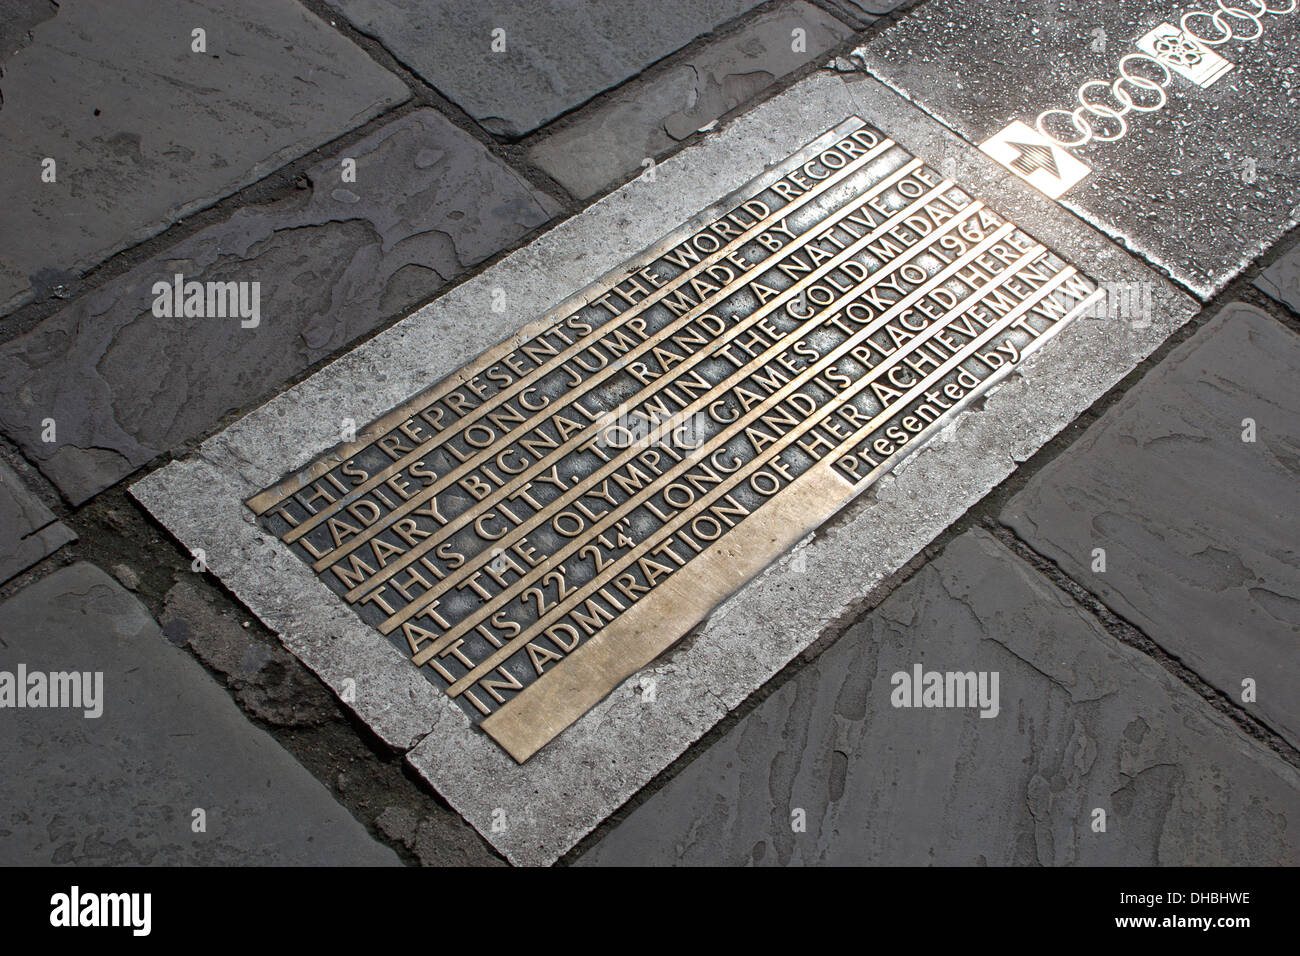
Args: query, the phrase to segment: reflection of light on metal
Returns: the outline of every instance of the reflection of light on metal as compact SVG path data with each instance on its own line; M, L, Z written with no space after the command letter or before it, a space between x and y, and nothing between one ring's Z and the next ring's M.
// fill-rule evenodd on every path
M1292 0L1284 7L1271 7L1263 0L1244 0L1258 6L1258 10L1251 11L1234 5L1230 5L1221 0L1215 0L1219 9L1213 12L1191 11L1181 18L1180 25L1184 34L1208 46L1215 46L1234 38L1248 41L1257 39L1263 34L1264 26L1261 18L1265 15L1284 15L1292 13L1297 9L1297 0ZM1199 35L1189 24L1198 17L1209 18L1218 30L1218 34L1212 38ZM1247 20L1254 24L1255 32L1247 34L1237 34L1228 19Z
M904 462L1020 367L1103 293L1062 258L856 117L851 117L427 390L410 397L359 433L360 443L330 452L246 502L266 527L342 600L396 646L517 762L525 760L682 637L722 600L857 495ZM1021 123L1012 151L1045 177L1071 159Z
M1171 80L1171 73L1164 64L1143 53L1127 55L1119 61L1120 77L1109 84L1104 80L1090 79L1081 85L1076 93L1080 106L1072 111L1061 109L1048 109L1038 115L1036 127L1043 136L1059 146L1066 149L1084 145L1091 141L1114 142L1128 133L1128 123L1124 118L1130 111L1151 112L1161 109L1168 100L1163 88ZM1052 134L1047 128L1048 118L1055 115L1067 116L1078 135L1076 139L1066 140ZM1121 105L1117 108L1088 100L1088 90L1096 86L1108 87L1116 102ZM1162 72L1161 81L1130 72L1130 64L1136 61L1151 63ZM1145 104L1138 102L1125 86L1127 82L1133 89L1154 92L1158 97L1158 102ZM1098 132L1096 122L1085 118L1084 113L1089 113L1103 121L1110 120L1118 123L1119 129L1111 133Z

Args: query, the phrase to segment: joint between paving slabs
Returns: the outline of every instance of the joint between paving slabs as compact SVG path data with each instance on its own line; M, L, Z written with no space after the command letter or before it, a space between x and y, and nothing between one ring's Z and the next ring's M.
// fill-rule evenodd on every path
M243 208L268 206L296 198L315 185L307 174L309 169L398 120L429 105L409 99L370 120L313 149L253 183L223 197L205 207L179 219L155 235L111 255L81 275L69 277L63 293L52 292L0 317L0 342L6 342L27 333L44 320L156 256L165 259L167 251L206 228L227 221ZM404 308L367 334L344 345L317 364L327 363L505 257L532 242L537 236L568 216L568 198L560 204L564 211L536 227L485 260L448 278L447 282L427 298ZM269 396L257 400L251 407L262 405Z
M1261 311L1265 312L1297 334L1300 334L1300 316L1272 296L1267 294L1254 285L1254 281L1278 260L1294 252L1300 252L1300 225L1292 229L1275 244L1244 272L1244 277L1248 280L1242 289L1239 297Z
M303 0L304 5L326 24L339 32L407 86L408 98L362 124L344 132L262 177L176 220L160 232L115 253L78 274L72 273L42 296L0 318L0 341L7 341L31 330L41 321L208 226L224 221L241 208L290 199L310 183L305 172L312 166L408 114L422 108L432 108L478 142L520 176L559 205L558 214L478 266L455 277L431 297L428 302L507 255L527 245L537 236L623 185L619 182L587 201L573 197L525 155L528 148L580 110L595 107L627 85L668 68L707 43L741 29L752 16L780 7L779 1L748 11L664 58L620 84L603 91L511 144L483 129L473 118L417 75L377 39L356 29L348 20L322 0ZM767 90L718 119L721 126L799 81L826 61L858 45L878 24L873 24L866 30L774 83ZM700 140L697 132L656 158L657 162ZM389 323L425 305L427 301L406 309Z
M1180 343L1192 335L1226 301L1247 296L1247 279L1243 277L1165 342L1155 352L1079 416L1075 421L973 506L902 567L870 589L823 629L822 634L774 677L723 718L700 739L561 859L570 863L674 777L708 747L730 731L746 715L783 686L856 623L944 549L951 540L974 527L993 528L1001 539L1001 527L993 518L1005 500L1051 460L1068 449L1086 429ZM1251 736L1277 749L1276 736L1242 715L1228 713ZM816 534L826 534L847 517L849 509L845 509L825 523ZM703 622L686 635L674 651L687 647L702 632ZM869 489L850 508L871 507L875 489ZM1195 685L1198 695L1213 702L1215 692L1202 684ZM1149 653L1150 642L1126 642ZM1188 675L1175 671L1185 681ZM1039 563L1030 562L1041 573ZM1293 761L1295 755L1283 750Z
M1037 552L1011 529L991 519L985 519L984 529L1019 558L1071 599L1074 604L1098 620L1107 633L1118 642L1145 654L1184 684L1210 707L1231 721L1248 736L1262 744L1293 767L1300 769L1300 751L1290 745L1281 735L1237 704L1231 697L1209 684L1179 658L1169 653L1143 631L1113 611L1097 595L1051 560Z
M8 341L29 331L43 320L149 260L156 257L204 229L227 220L245 207L266 206L293 198L315 185L307 174L308 170L411 113L431 108L471 136L529 184L558 204L561 211L482 262L449 277L447 282L426 299L406 307L370 333L343 346L321 363L327 363L505 257L531 243L537 236L585 208L542 171L527 163L522 163L456 107L426 87L363 123L347 130L260 178L171 223L159 233L118 251L79 275L70 273L65 283L41 297L0 317L0 342ZM411 82L389 64L381 64L407 82L408 90ZM258 400L252 407L263 404L269 397Z
M528 161L512 143L489 132L464 110L421 76L414 68L386 46L380 38L357 27L341 12L323 0L299 0L315 15L368 55L382 68L396 76L408 89L410 99L379 117L391 119L413 109L430 108L437 110L450 122L468 134L532 185L559 203L564 212L557 220L575 214L587 205L573 197L541 168Z
M514 137L491 132L421 75L415 68L387 46L381 38L358 27L326 0L299 0L313 13L364 51L382 67L401 78L414 98L440 110L452 121L509 162L517 171L536 177L539 185L547 184L555 197L575 206L573 213L590 204L573 198L543 170L527 159L523 152L586 109L598 106L614 95L638 82L653 81L665 72L711 44L743 30L749 21L794 4L797 0L771 0L738 15L619 81L560 113L537 128ZM854 30L858 28L843 13L818 5ZM791 85L796 76L792 75L774 84L778 92ZM744 113L762 100L756 99L738 107ZM850 47L862 42L862 33L857 39L842 45Z
M878 582L844 608L835 619L823 627L821 633L780 670L731 710L623 804L603 820L559 859L557 865L570 865L598 843L642 804L664 787L698 757L727 735L750 713L794 679L851 628L930 562L944 548L956 523L902 566ZM707 618L695 626L655 664L666 663L677 653L687 648L701 634L708 622ZM845 518L850 509L846 508L823 524L816 533L820 535ZM853 505L867 504L871 489L867 489Z
M305 5L317 16L359 46L383 68L399 77L407 87L411 97L251 183L180 219L157 234L115 253L78 276L70 275L62 293L51 293L0 317L0 343L28 332L43 320L209 226L225 221L241 209L290 199L312 185L307 170L413 111L430 107L471 136L525 180L559 204L560 212L484 261L453 276L427 298L406 307L293 378L281 383L274 392L222 418L218 426L174 450L181 455L247 412L313 374L318 369L495 264L499 260L531 243L535 238L626 184L618 181L587 200L576 199L525 156L529 149L586 109L599 109L607 98L632 83L672 67L705 43L741 29L751 16L779 7L774 3L754 9L661 59L641 73L599 94L511 144L502 143L398 60L376 39L359 31L322 0L304 0ZM770 85L767 89L719 117L708 129L714 132L819 70L825 69L898 17L885 15L840 44ZM654 158L659 163L701 140L705 134L697 131ZM165 457L144 467L150 469L165 462Z
M605 108L621 94L637 87L652 85L672 70L684 65L697 53L732 34L740 32L752 20L795 4L796 0L783 0L752 9L664 57L623 81L570 108L540 127L502 145L500 152L517 170L533 172L551 183L550 176L534 164L528 155L538 145ZM857 31L838 44L774 81L752 97L720 115L701 130L694 131L648 159L658 165L685 149L698 144L707 135L721 131L734 121L849 53L896 19L882 16L864 28L852 23L843 13L823 3L811 4L811 0L803 0ZM614 181L584 200L574 198L574 213L586 208L642 175L639 171L625 179Z
M0 318L0 343L19 336L58 311L206 227L224 221L243 207L268 204L290 198L311 184L305 173L310 167L421 107L431 108L471 136L533 186L559 204L560 213L470 271L461 273L427 299L409 308L386 323L391 324L518 249L563 220L570 218L626 183L617 182L587 200L576 199L526 156L528 150L585 110L598 109L608 99L631 84L653 79L706 45L742 29L751 18L780 8L791 0L777 0L744 13L668 55L623 82L601 92L510 144L486 131L467 113L421 78L374 37L359 30L323 0L301 0L308 9L402 81L409 93L408 99L311 150L261 178L177 220L157 234L117 252L78 275L70 273L63 285ZM911 5L875 20L838 45L781 78L754 97L719 117L708 129L717 130L810 75L844 57L871 36L892 24ZM704 134L696 131L654 158L657 163L700 141ZM855 29L842 12L818 6Z

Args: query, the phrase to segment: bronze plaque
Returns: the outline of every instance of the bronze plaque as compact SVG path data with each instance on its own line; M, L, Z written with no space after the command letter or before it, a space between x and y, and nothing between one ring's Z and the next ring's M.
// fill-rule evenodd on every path
M298 472L247 501L262 523L310 564L325 583L398 647L518 761L523 762L624 680L674 644L715 605L936 433L1100 296L1096 285L1038 242L858 118L851 117L626 264Z

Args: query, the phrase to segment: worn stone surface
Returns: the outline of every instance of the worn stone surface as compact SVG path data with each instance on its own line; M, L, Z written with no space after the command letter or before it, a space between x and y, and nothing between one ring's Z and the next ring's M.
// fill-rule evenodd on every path
M298 727L319 725L333 714L332 698L323 695L319 683L282 647L264 645L247 628L248 617L215 601L210 592L191 580L181 580L167 593L161 620L163 634L175 645L189 647L205 665L220 674L239 702L254 717L278 726Z
M365 690L347 705L395 746L412 746L408 761L493 844L515 863L551 863L862 599L862 595L902 565L1128 372L1196 311L1194 302L1052 202L1013 187L973 149L876 82L823 71L792 87L661 164L654 182L635 180L352 351L204 442L196 454L157 471L132 487L132 493L190 548L207 547L209 568L337 693L352 679ZM689 640L623 685L521 767L484 735L470 732L466 716L313 575L295 555L257 528L243 501L337 443L337 408L354 407L358 424L377 417L564 300L852 113L876 125L1103 283L1145 283L1151 297L1141 317L1079 319L941 436L811 538L798 565L778 561L720 606ZM656 680L657 705L642 704L642 678ZM513 307L501 314L489 308L497 289ZM499 810L506 814L506 829L492 826Z
M396 841L412 853L421 866L503 866L505 861L484 854L481 842L469 826L460 820L455 832L449 832L449 825L441 819L420 815L408 807L386 807L377 818L376 825L389 839Z
M1262 16L1262 25L1240 16L1229 25L1237 36L1213 49L1236 67L1205 89L1177 74L1165 84L1166 105L1152 112L1129 111L1126 134L1113 143L1098 139L1072 150L1093 172L1061 198L1061 202L1207 299L1290 229L1300 214L1300 42L1300 12ZM1117 65L1149 30L1180 15L1167 0L1126 0L1122 3L1097 3L1092 0L930 0L857 52L867 69L973 143L980 144L1016 119L1033 127L1042 110L1079 108L1079 87L1089 80L1105 81L1084 91L1089 102L1122 106L1105 88L1120 76ZM1118 124L1090 115L1099 138L1118 136ZM1068 120L1057 114L1051 126L1062 139L1073 136ZM1200 17L1193 27L1209 38L1217 36L1211 21ZM1158 67L1133 65L1133 73L1161 78ZM1157 96L1137 92L1139 105L1152 106Z
M688 4L649 4L628 0L496 0L490 3L430 4L417 0L338 0L336 5L359 30L375 36L400 59L494 134L516 138L640 72L647 66L759 4L760 0L693 0ZM504 31L504 51L492 52L496 31Z
M376 842L267 734L251 725L229 698L185 652L169 645L143 607L100 570L83 562L49 575L0 606L0 670L14 674L21 662L32 672L102 672L102 716L87 719L82 708L0 709L0 861L7 865L339 865L386 865L398 862L392 851ZM206 833L191 830L196 807L206 812Z
M1258 700L1241 705L1300 747L1300 556L1300 397L1294 384L1300 374L1300 338L1270 317L1244 304L1232 303L1152 371L1067 452L1043 470L1008 505L1001 517L1026 541L1234 701L1240 702L1245 677L1256 680ZM1092 572L1096 548L1105 550L1105 573ZM1244 420L1255 422L1256 441L1243 442Z
M224 414L266 396L287 379L435 291L449 279L500 250L551 217L557 206L433 110L419 110L395 121L309 171L309 187L284 200L240 210L91 293L0 348L0 425L75 504L85 500L159 454L209 429ZM260 282L260 323L248 329L240 317L155 317L153 285L179 273L189 280ZM341 159L356 159L356 182L343 182ZM46 417L57 421L56 443L41 441ZM333 416L339 428L349 409L341 406Z
M817 57L852 33L841 21L807 3L799 2L769 11L747 21L741 29L709 43L662 73L636 80L574 117L573 121L529 150L529 157L575 196L587 197L643 171L643 159L659 157L676 143L750 99L782 77ZM805 51L792 52L792 30L805 30Z
M1118 643L1061 592L983 532L969 532L950 543L946 550L670 781L580 859L583 864L1078 865L1295 864L1300 858L1289 830L1300 814L1300 773L1240 733L1150 658ZM893 675L918 665L926 671L998 673L998 713L985 719L977 708L895 708ZM1106 810L1106 832L1092 832L1094 808ZM793 832L792 812L806 814L806 832Z
M54 17L58 10L58 5L52 0L0 0L0 77L6 67L9 57L31 42L32 32L37 25Z
M879 16L891 13L907 5L912 0L826 0L829 4L848 20L861 27L868 25L876 20Z
M76 539L76 535L55 516L46 505L24 485L18 475L4 462L0 460L0 585L65 544Z
M6 311L72 280L81 271L344 133L408 96L405 85L294 0L271 0L250 4L219 0L177 0L173 2L68 0L60 3L19 3L16 18L5 25L1 83L0 158L7 171L0 194L7 224L0 236L0 310ZM193 29L206 29L206 52L192 52ZM56 183L42 181L43 159L55 160Z
M1276 260L1255 279L1254 285L1261 291L1290 308L1293 312L1300 313L1300 245L1296 245Z

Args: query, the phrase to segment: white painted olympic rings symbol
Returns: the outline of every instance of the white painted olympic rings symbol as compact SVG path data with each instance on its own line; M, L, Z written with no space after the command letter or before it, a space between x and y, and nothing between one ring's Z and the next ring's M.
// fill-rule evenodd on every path
M1056 108L1043 111L1037 118L1036 129L1047 139L1065 149L1081 146L1093 141L1112 142L1123 138L1130 129L1125 116L1131 112L1155 112L1164 107L1168 100L1165 88L1173 77L1165 63L1145 53L1134 53L1123 57L1118 64L1119 77L1111 82L1101 79L1088 79L1079 87L1076 96L1079 106L1071 110ZM1218 46L1232 39L1251 41L1259 38L1264 32L1264 15L1280 16L1295 12L1300 0L1289 0L1271 5L1265 0L1215 0L1218 8L1211 12L1196 10L1183 15L1179 23L1182 33L1208 47ZM1070 139L1059 137L1048 130L1047 123L1051 117L1066 117L1076 136ZM1117 107L1089 98L1088 91L1096 87L1107 88ZM1161 73L1159 80L1130 71L1131 64L1140 63ZM1216 31L1207 36L1195 30L1196 25L1206 26L1203 20L1209 20ZM1249 30L1243 21L1253 26L1253 32L1237 33L1232 21ZM1138 99L1156 95L1157 102L1139 103ZM1250 4L1249 9L1238 4Z

